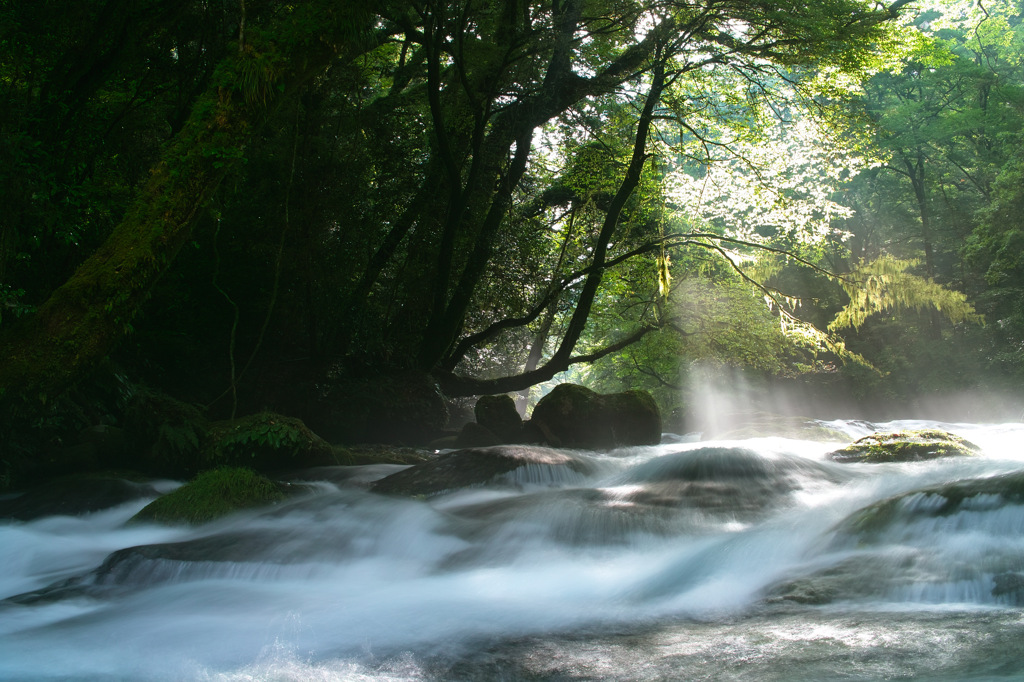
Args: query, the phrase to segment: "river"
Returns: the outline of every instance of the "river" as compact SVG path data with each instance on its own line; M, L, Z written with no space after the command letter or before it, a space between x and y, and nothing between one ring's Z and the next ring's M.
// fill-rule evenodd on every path
M980 445L981 456L896 464L838 464L825 457L843 443L781 438L680 442L608 452L572 452L574 470L525 467L478 487L427 497L385 496L368 491L368 484L403 468L389 465L317 469L294 478L304 492L286 502L196 528L123 524L150 501L149 497L83 516L52 516L0 525L0 679L23 680L727 680L1024 679L1024 491L985 484L1024 470L1024 424L975 424L904 421L881 424L841 420L817 423L852 440L880 429L942 428ZM956 482L965 483L954 503L933 491ZM873 515L860 511L882 500L896 500ZM166 491L178 484L164 480L155 486Z

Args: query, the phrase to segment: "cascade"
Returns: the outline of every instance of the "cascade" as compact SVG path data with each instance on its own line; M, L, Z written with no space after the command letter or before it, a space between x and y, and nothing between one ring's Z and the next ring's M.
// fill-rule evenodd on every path
M606 452L564 451L573 468L532 462L480 484L423 495L375 493L369 487L396 467L365 467L346 476L309 477L304 493L275 506L241 513L196 528L125 524L151 497L83 516L44 516L30 521L0 520L0 679L166 680L731 679L873 679L896 676L959 678L1024 674L1018 641L1024 628L1024 426L905 421L882 424L837 420L816 424L852 440L877 430L939 427L978 444L980 455L898 463L842 464L826 457L845 442L776 437L680 442Z

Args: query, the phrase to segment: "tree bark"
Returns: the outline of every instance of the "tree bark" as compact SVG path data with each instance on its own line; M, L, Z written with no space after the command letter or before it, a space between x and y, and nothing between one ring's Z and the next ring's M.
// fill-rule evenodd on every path
M131 329L131 322L155 284L190 237L195 219L222 182L244 157L246 147L267 116L268 107L278 106L295 96L307 79L324 69L341 52L351 55L371 48L352 37L366 33L362 10L340 11L328 0L302 5L267 33L249 29L245 49L227 58L217 70L207 91L195 102L188 122L166 149L139 196L105 242L33 313L0 335L0 397L45 398L68 387L99 363Z
M540 367L513 376L490 380L481 380L456 376L451 373L436 373L443 390L452 396L475 395L522 390L538 383L549 380L556 374L579 362L590 362L638 341L654 328L649 326L642 327L629 336L595 353L576 357L572 354L585 328L605 270L608 247L617 229L623 208L639 184L643 168L647 158L646 147L655 111L665 85L664 63L656 63L653 72L653 80L638 121L630 163L605 216L601 231L594 245L589 274L584 282L572 316L558 348L550 359Z

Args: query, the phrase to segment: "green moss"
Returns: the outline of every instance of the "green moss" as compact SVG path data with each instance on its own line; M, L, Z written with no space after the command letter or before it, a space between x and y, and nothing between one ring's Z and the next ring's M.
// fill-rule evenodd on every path
M943 431L931 429L931 430L904 431L873 434L860 439L846 448L830 453L829 458L835 461L844 463L857 462L878 463L893 462L919 461L952 456L972 456L980 452L978 446L958 436Z
M1017 505L1024 504L1024 473L1016 473L976 479L909 492L872 504L854 513L840 527L844 531L867 538L884 530L900 519L907 521L922 517L939 517L951 515L961 510L965 502L981 496L994 498L983 503L989 508L998 507L1010 504Z
M204 472L187 484L149 504L131 519L129 523L145 522L149 521L165 524L203 524L239 510L272 504L284 499L284 495L276 484L265 477L245 468L221 468Z

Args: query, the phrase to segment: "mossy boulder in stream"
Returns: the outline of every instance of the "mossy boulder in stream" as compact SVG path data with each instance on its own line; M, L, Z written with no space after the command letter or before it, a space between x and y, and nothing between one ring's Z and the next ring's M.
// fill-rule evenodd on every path
M978 446L956 435L935 429L929 429L871 434L858 440L852 444L829 454L828 458L839 463L876 463L920 461L953 456L973 456L981 450Z
M393 474L376 482L371 488L372 492L410 496L426 496L498 482L503 478L511 485L522 482L543 484L576 480L592 471L592 466L587 460L565 453L545 448L529 446L497 446L497 447L465 449L443 455L433 460Z
M538 402L532 414L530 428L538 432L548 444L557 447L603 449L625 446L659 444L661 437L661 416L654 399L645 391L628 391L616 394L599 394L582 386L571 384L560 384Z
M149 504L131 519L129 523L149 521L166 524L203 524L239 510L269 505L283 500L285 496L280 485L249 469L234 467L226 467L202 472L192 481Z
M1008 505L1024 505L1024 472L1015 472L1010 474L974 479L912 491L883 500L858 510L844 521L838 530L857 536L862 541L900 521L908 522L914 519L948 516L968 508L975 511L996 509Z
M330 444L311 431L301 420L269 412L262 412L237 419L214 423L210 426L205 447L206 466L246 466L261 470L274 470L325 465L336 463Z

